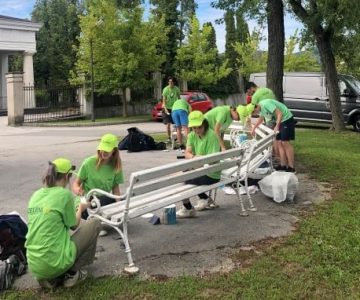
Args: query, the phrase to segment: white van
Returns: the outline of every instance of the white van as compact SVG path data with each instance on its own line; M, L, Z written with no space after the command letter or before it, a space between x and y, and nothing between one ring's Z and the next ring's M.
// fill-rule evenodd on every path
M332 123L328 90L326 86L326 79L324 73L318 72L285 72L283 79L284 102L288 108L292 111L295 119L300 121L323 122L328 123ZM345 122L353 126L356 131L360 132L360 81L349 75L343 75L338 75L339 81L339 85L341 96L341 104ZM250 80L262 87L266 87L266 73L255 73L250 75Z

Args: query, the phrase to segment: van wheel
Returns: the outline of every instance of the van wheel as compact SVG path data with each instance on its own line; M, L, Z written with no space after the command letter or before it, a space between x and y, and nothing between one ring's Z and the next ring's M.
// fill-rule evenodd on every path
M360 115L356 115L354 119L354 121L353 125L354 129L356 132L360 132Z

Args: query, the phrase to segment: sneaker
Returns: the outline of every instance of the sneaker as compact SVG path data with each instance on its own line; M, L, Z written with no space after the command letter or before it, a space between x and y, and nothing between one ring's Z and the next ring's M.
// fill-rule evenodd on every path
M176 212L176 216L179 218L191 218L196 216L196 212L194 208L193 208L189 210L184 207L183 207L178 211Z
M286 172L289 172L296 173L295 168L289 167L289 165L286 169Z
M85 280L87 276L87 271L83 270L78 270L74 275L66 274L65 277L64 284L63 282L64 287L71 287L75 286L78 282Z
M202 211L208 208L208 201L203 199L199 199L197 205L194 206L195 210L198 211Z
M105 236L109 233L105 230L103 228L101 231L100 229L99 236L101 237Z
M279 165L273 168L277 171L287 171L287 166L286 166Z

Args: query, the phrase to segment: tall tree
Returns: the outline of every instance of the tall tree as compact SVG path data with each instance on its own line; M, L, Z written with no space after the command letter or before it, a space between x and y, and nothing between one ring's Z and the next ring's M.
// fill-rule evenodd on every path
M208 87L216 83L222 78L226 77L231 72L231 68L228 67L228 61L226 61L218 67L216 63L217 55L217 48L211 47L210 45L211 41L209 37L212 33L212 27L205 24L201 30L197 17L193 17L190 33L188 37L188 41L179 48L177 52L177 75L183 79L190 81L196 86L201 89L205 87Z
M195 12L197 7L197 5L194 0L179 0L180 4L179 13L179 45L181 46L182 43L189 31L192 18L195 16Z
M225 38L225 58L229 60L229 65L232 69L232 71L228 77L228 81L230 84L231 93L235 93L239 92L238 78L237 65L237 55L234 47L237 40L237 35L235 23L235 18L233 10L227 10L224 15L225 29L226 33Z
M243 44L247 42L247 39L249 35L249 30L247 22L245 20L244 15L242 10L238 8L236 11L235 15L236 21L236 27L237 43L239 43ZM246 75L241 72L240 68L238 68L238 77L239 89L241 93L245 93L245 85ZM241 60L241 56L237 57L237 61L238 67L241 63L243 66L243 62Z
M318 48L322 64L327 80L327 85L329 93L330 108L333 120L333 128L337 131L344 130L345 126L341 109L340 96L335 59L336 51L340 46L352 32L359 32L360 26L358 13L360 9L360 2L356 0L310 0L306 1L288 0L291 7L296 16L303 22L309 34L313 37Z
M264 16L267 20L268 24L268 55L267 70L268 74L267 79L267 86L272 89L281 102L283 98L282 79L284 59L283 52L284 54L284 18L283 16L284 12L282 0L217 0L212 2L212 6L225 10L230 9L234 10L239 9L248 15L252 18L257 18L260 23L262 23Z
M253 33L248 35L246 41L242 43L238 42L235 45L235 49L238 55L238 65L240 73L248 80L251 73L263 72L266 68L267 56L267 52L261 51L259 47L262 38L259 31L254 30Z
M34 57L34 64L35 82L38 84L44 84L61 85L68 83L69 73L75 64L76 58L76 53L73 46L79 45L77 38L80 33L79 20L78 16L81 12L81 1L71 0L37 0L32 13L32 20L43 23L37 35L37 52Z
M77 72L83 72L90 73L90 55L93 54L94 62L95 82L98 92L103 93L112 93L121 96L123 107L123 116L127 116L127 103L125 95L125 89L128 88L134 89L150 87L153 83L149 75L151 72L159 70L161 65L165 60L165 56L158 54L158 48L161 48L166 38L166 30L163 19L156 21L152 19L145 21L143 19L143 10L139 7L129 9L119 8L115 0L109 0L105 1L96 1L88 7L89 13L81 18L81 24L82 34L80 38L80 45L78 52ZM101 22L98 21L101 16Z
M178 48L179 30L177 26L179 23L179 13L177 9L179 4L179 0L150 0L150 3L153 5L152 12L157 19L159 20L164 17L166 29L168 29L166 34L167 42L165 46L160 52L165 55L166 59L163 66L163 70L166 75L174 75L175 71L174 69L174 65L177 48Z

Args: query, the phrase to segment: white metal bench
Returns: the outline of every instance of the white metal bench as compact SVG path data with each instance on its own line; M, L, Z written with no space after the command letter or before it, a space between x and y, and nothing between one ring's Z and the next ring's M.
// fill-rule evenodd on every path
M200 157L189 160L180 161L132 173L130 177L130 182L125 195L120 196L116 196L97 189L92 190L86 195L87 199L93 198L92 203L96 204L96 208L88 209L90 217L98 218L104 223L114 228L120 235L123 240L129 265L125 267L125 271L129 273L136 273L139 269L134 264L128 237L128 221L132 219L176 203L182 200L190 198L202 193L214 190L221 186L236 183L235 189L237 197L240 202L241 214L244 214L245 208L239 191L240 187L239 180L244 175L239 173L244 169L244 150L239 148L235 148L226 151ZM185 184L185 181L205 175L215 171L222 171L228 169L232 170L231 176L227 177L222 177L220 181L211 185L198 186L190 184ZM98 197L100 195L104 195L116 199L125 199L125 201L121 201L105 206L101 206ZM254 209L252 202L250 209Z

